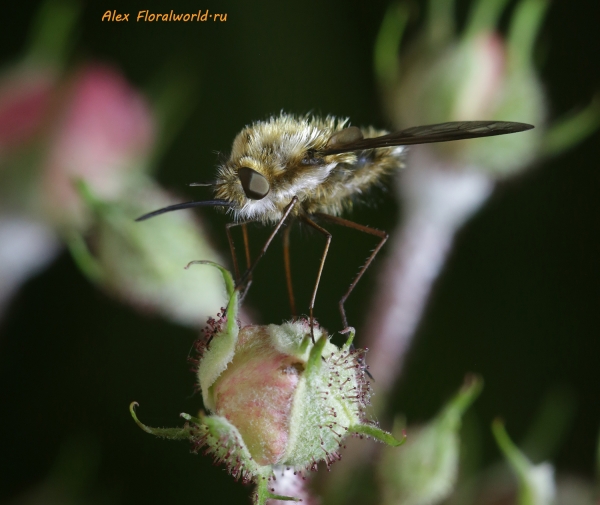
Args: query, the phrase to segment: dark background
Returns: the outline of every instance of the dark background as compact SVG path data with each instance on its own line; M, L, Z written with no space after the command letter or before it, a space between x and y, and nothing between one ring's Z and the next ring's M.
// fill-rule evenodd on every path
M488 205L463 229L432 298L394 403L412 422L428 419L460 384L465 372L479 372L487 382L474 410L481 427L484 464L499 457L487 426L496 415L504 417L510 434L518 441L527 433L545 394L559 388L575 401L576 410L558 450L551 455L560 472L592 477L600 418L600 267L599 134L592 136L576 148L499 187ZM140 402L139 417L152 426L177 426L180 412L196 412L200 404L186 360L195 332L142 316L97 291L77 270L66 252L46 271L21 290L0 327L0 501L8 502L60 469L83 488L82 496L93 502L103 498L112 503L246 503L248 491L205 457L188 455L188 444L163 441L143 433L130 418L127 408L132 399ZM168 65L185 67L200 82L192 115L159 164L159 179L167 187L196 199L201 188L186 188L187 182L210 179L216 162L215 151L228 152L233 137L245 124L283 110L298 113L311 111L351 117L354 124L386 126L372 71L372 48L387 2L304 1L300 2L188 2L162 0L149 3L96 2L84 8L75 60L94 59L117 65L135 85L143 89ZM600 87L598 1L553 2L540 36L541 75L546 86L553 118L586 104ZM319 295L317 315L326 327L338 328L336 302L373 243L368 239L337 229ZM275 323L289 317L279 243L259 269L248 300L263 322ZM194 12L200 8L228 14L227 22L211 24L101 23L102 12L112 8L134 14L140 9ZM13 2L3 4L0 37L0 58L7 63L19 56L37 3ZM377 205L358 208L351 217L356 221L392 231L398 212L390 193L375 197ZM313 278L322 240L297 231L292 237L295 254L311 259L313 267L294 266L297 279ZM346 305L353 323L360 327L374 283L375 266ZM225 249L224 216L208 210L205 214L215 240ZM258 248L267 231L252 228L253 246ZM468 2L458 1L459 20L464 20ZM307 303L309 289L300 290L300 306ZM56 465L59 454L67 454L65 466Z

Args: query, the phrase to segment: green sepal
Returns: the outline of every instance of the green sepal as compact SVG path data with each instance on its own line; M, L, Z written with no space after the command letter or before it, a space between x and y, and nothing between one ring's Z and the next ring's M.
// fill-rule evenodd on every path
M309 344L310 346L311 339L310 335L306 335L302 340L301 344L298 348L298 354L300 355L304 355L304 354L308 348Z
M306 372L307 378L312 375L318 372L321 366L322 362L322 354L325 346L328 341L327 335L323 334L317 341L312 348L307 362L306 368Z
M472 5L464 34L464 38L472 38L486 32L491 32L495 31L498 20L506 6L508 0L478 0Z
M585 139L597 131L600 126L600 93L598 93L587 107L577 112L568 115L559 119L550 125L544 136L542 146L542 153L546 156L556 156L569 149Z
M191 265L196 264L210 265L218 269L221 273L223 277L225 284L227 293L230 298L234 295L235 289L235 285L231 273L224 267L215 262L207 260L196 260L191 262L184 268L188 269Z
M404 449L398 451L390 449L385 451L378 470L382 478L383 504L388 505L396 503L419 505L438 504L449 498L456 487L460 458L460 429L462 416L481 391L483 382L478 376L468 375L460 390L450 399L436 416L424 426L411 429L410 438ZM397 418L393 432L398 435L406 423Z
M403 438L400 440L396 439L393 435L372 425L358 424L348 428L348 433L354 433L368 436L388 445L394 447L402 446L406 441L407 438L406 433L403 433Z
M189 421L201 426L204 424L204 417L201 412L201 418L197 418L186 413L181 413L180 416L181 417L187 421Z
M526 69L532 67L531 62L534 50L534 46L543 20L549 4L548 0L521 0L517 6L511 20L507 40L508 62L514 69L521 68Z
M84 179L80 178L73 178L71 182L72 182L73 186L77 193L81 198L90 208L94 208L103 204L94 194L90 187Z
M354 327L348 327L338 333L343 334L349 333L349 335L345 343L342 348L342 351L346 351L349 349L353 342L355 335L356 331Z
M209 265L216 268L221 272L225 285L227 294L229 298L229 303L227 309L227 332L230 333L234 326L238 327L236 321L239 302L239 291L235 289L235 285L231 273L224 267L215 262L207 260L196 260L191 262L184 268L186 269L195 264Z
M28 35L29 40L27 52L27 58L33 66L46 66L50 64L60 67L64 66L75 44L77 22L81 16L83 4L75 0L47 0L42 2L38 9Z
M101 263L90 250L82 234L78 231L74 229L66 231L64 238L72 258L79 269L90 281L99 284L105 283L107 279L105 270ZM109 218L111 212L117 212L109 204L105 202L96 195L89 184L83 179L79 177L75 177L71 181L75 190L84 204L94 215Z
M239 333L237 318L239 307L239 292L236 288L231 273L224 267L214 262L206 260L197 260L189 263L185 268L189 268L192 264L199 264L212 266L218 269L222 274L229 298L229 302L226 311L226 328L218 334L211 344L210 350L206 352L198 370L198 377L202 392L204 404L209 410L214 410L215 405L211 393L211 387L232 360Z
M276 500L287 501L293 501L297 502L301 499L288 496L279 495L271 493L269 489L269 481L267 477L263 478L259 478L255 491L253 499L253 503L256 505L266 505L267 501L272 499Z
M91 281L97 284L103 284L107 282L107 273L103 265L93 254L88 247L83 236L79 231L73 230L69 230L63 235L66 242L70 253L75 263L82 273ZM123 234L122 226L119 223L119 211L117 206L114 206L104 201L96 195L90 185L82 178L77 177L72 179L72 185L83 203L92 214L99 220L105 220L114 224L114 229ZM126 240L136 245L136 238L129 236Z
M398 53L400 44L409 18L409 10L406 4L394 3L388 7L376 38L373 55L375 75L378 80L380 85L387 89L392 87L398 79L400 71L399 68Z
M239 438L241 441L241 437L237 431L224 417L218 416L203 416L201 420L202 425L206 427L209 433L216 438L227 437L232 436L232 432L235 430L233 434L235 438ZM252 459L247 449L243 445L242 450L244 458L250 460Z
M64 237L70 253L76 265L80 270L91 282L99 284L103 283L106 279L106 273L102 265L92 254L83 236L78 231L69 231Z
M455 22L455 0L429 0L427 5L426 36L427 45L434 51L439 51L451 44L456 31Z
M157 73L147 87L147 94L150 100L159 131L151 155L151 162L152 172L158 167L158 162L180 132L185 123L194 111L199 102L199 95L198 91L199 85L198 78L192 71L185 67L183 61L179 62L170 62Z
M255 481L259 481L262 476L270 477L274 471L270 465L263 466L258 464L252 457L237 428L224 417L216 415L208 416L202 414L200 419L195 419L186 414L188 418L201 427L203 431L211 437L206 443L210 448L210 451L213 455L216 462L223 462L227 467L229 472L235 477L244 479L244 474L247 478L244 482ZM236 476L232 469L236 463L241 464L240 474Z
M144 431L150 434L163 438L174 440L190 439L194 437L191 427L185 426L182 428L156 428L150 427L142 423L136 416L135 409L139 404L135 401L130 404L130 412L137 425Z
M459 391L447 404L437 417L437 421L441 423L448 423L451 427L451 429L458 430L462 417L466 411L480 394L483 388L483 380L479 375L470 374L465 378L464 383Z
M497 419L492 423L492 431L497 443L510 466L516 474L519 481L518 505L549 505L553 500L553 496L555 491L554 474L551 465L544 463L537 465L532 464L529 460L512 441L507 433L501 420Z

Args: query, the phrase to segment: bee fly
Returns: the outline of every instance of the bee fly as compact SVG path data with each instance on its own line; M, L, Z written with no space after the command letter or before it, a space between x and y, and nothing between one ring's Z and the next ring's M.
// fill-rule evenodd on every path
M202 206L223 207L233 215L234 221L225 226L233 260L238 290L247 286L252 273L286 220L299 220L322 234L326 240L309 306L310 325L312 330L315 299L332 236L326 229L317 224L317 220L348 227L378 237L379 242L338 303L344 327L348 327L344 303L387 239L388 233L341 218L343 211L347 210L365 193L389 174L401 168L404 162L404 146L501 135L529 130L534 126L518 122L484 121L451 122L410 128L393 133L347 125L347 120L340 120L330 116L323 118L308 116L297 117L282 113L265 121L259 121L244 128L234 140L230 159L219 167L216 181L208 184L191 184L213 187L215 200L187 202L166 207L139 217L137 222L174 210ZM253 222L276 225L253 263L250 258L246 225ZM246 272L241 278L230 228L235 226L242 226L247 266ZM291 275L289 249L289 225L283 231L285 273L292 314L296 315Z

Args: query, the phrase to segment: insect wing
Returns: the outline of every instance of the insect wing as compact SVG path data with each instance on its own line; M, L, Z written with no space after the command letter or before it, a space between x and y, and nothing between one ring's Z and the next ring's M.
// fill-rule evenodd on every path
M530 130L533 126L525 123L497 121L466 121L462 122L450 122L414 127L378 137L358 140L335 148L323 150L318 154L327 155L362 150L386 147L433 143L476 138L501 135Z

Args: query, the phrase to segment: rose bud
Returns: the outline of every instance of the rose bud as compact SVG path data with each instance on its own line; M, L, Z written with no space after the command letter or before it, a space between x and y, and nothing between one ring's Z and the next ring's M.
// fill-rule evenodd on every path
M48 113L51 104L52 94L55 90L55 79L52 72L44 68L35 68L27 66L22 66L3 74L0 78L0 164L4 162L6 157L13 151L21 147L32 140L39 132Z
M501 36L496 26L507 2L472 2L466 26L461 34L455 33L453 2L430 2L427 22L415 42L398 59L398 50L409 16L408 7L404 4L390 6L381 28L375 50L375 70L382 94L385 111L396 128L401 129L418 125L455 121L494 119L530 123L536 128L524 134L503 136L476 142L443 143L417 149L428 151L445 169L479 171L497 179L520 172L547 155L553 155L574 145L597 129L600 123L600 109L596 101L579 113L547 126L548 103L543 85L534 64L534 47L549 2L545 0L521 0L514 9L506 37Z
M131 180L146 169L154 139L155 122L149 106L143 96L135 90L119 72L109 66L98 64L91 64L78 71L65 91L66 99L56 124L47 159L43 168L40 198L41 206L55 225L80 226L86 221L83 207L74 185L75 179L84 179L101 198L114 199L127 195L131 186Z
M459 435L462 417L467 409L478 396L482 388L482 379L472 376L467 378L464 385L435 418L422 427L411 430L411 436L403 451L385 451L379 466L380 481L383 492L383 505L401 504L406 505L433 505L441 502L449 497L455 486L459 469L460 441Z
M136 223L133 218L141 215L148 206L163 207L173 203L173 198L151 180L139 175L129 189L127 199L112 201L104 201L83 181L77 182L78 194L94 224L84 236L75 230L67 234L67 242L73 257L83 273L93 282L111 294L145 313L158 314L179 324L201 328L208 316L217 312L226 299L218 272L212 269L185 270L185 265L196 255L218 261L220 257L207 238L207 234L202 222L189 210L166 215L149 223Z
M398 176L397 195L401 202L401 225L389 240L389 255L369 314L370 362L381 373L376 384L379 393L390 391L400 373L435 280L443 268L457 232L485 203L493 192L496 182L522 172L544 157L564 150L595 130L600 122L600 107L595 103L583 112L547 127L548 104L542 84L533 62L534 45L549 1L541 0L521 0L512 12L507 37L500 36L496 26L507 2L473 1L463 33L454 32L454 2L430 1L427 23L410 48L398 59L398 49L408 18L408 7L404 4L391 6L382 25L375 50L376 72L382 93L385 112L396 129L451 121L502 120L528 123L536 126L532 130L500 137L414 146L407 150L406 168Z
M239 327L237 320L238 308L238 292L228 271L218 266L222 273L230 296L228 308L221 313L217 320L210 320L208 328L196 344L199 355L197 375L205 406L212 414L195 418L187 414L180 414L188 421L182 429L161 429L148 427L139 422L131 406L132 416L144 431L166 438L191 440L194 452L205 446L205 453L212 453L216 462L225 464L232 476L245 482L254 481L257 485L254 496L255 503L264 504L269 499L294 499L273 494L274 472L290 468L302 474L308 470L315 470L321 460L328 466L342 457L339 452L347 435L367 436L393 446L403 443L368 420L365 409L369 402L370 385L365 376L364 351L352 348L353 330L345 345L340 348L331 343L324 330L315 325L313 343L309 322L302 320L276 325Z

